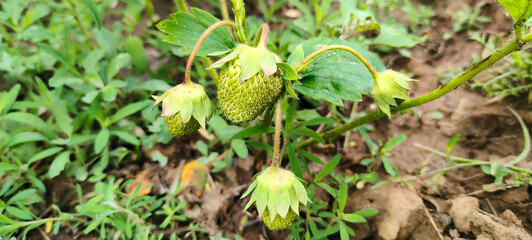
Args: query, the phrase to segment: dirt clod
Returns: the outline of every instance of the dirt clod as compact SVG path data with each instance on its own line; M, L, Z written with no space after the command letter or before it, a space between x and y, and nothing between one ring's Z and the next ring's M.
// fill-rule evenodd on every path
M370 220L369 227L367 223L363 224L355 224L354 229L357 234L355 239L363 239L368 236L370 236L375 232L374 236L378 239L407 239L423 220L424 218L422 207L423 202L416 192L409 190L404 186L391 184L375 189L368 189L361 193L353 194L350 199L350 202L346 205L351 207L345 211L350 212L366 208L374 208L379 210L379 214L375 218ZM370 226L375 226L373 230Z
M470 224L470 218L472 213L476 211L477 208L479 208L479 203L478 199L473 197L468 196L464 196L451 200L451 208L449 212L450 215L453 220L455 227L461 232L467 233L471 231Z
M481 212L475 211L471 216L471 229L476 236L478 240L528 240L532 239L532 236L522 229L500 218L487 214Z

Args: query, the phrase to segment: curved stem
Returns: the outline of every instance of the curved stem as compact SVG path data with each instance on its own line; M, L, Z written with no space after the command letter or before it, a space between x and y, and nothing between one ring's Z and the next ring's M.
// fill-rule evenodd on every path
M267 46L267 42L269 31L269 27L267 23L263 23L260 28L259 31L260 35L260 39L257 45L257 47L262 47L266 48Z
M334 50L342 50L347 51L354 55L356 57L362 62L372 75L375 80L377 76L378 75L376 71L370 63L359 53L355 50L349 47L341 45L331 45L322 48L312 53L299 63L295 70L299 73L303 71L308 67L310 62L316 57L321 54L327 51Z
M421 105L435 100L453 90L469 80L507 55L517 50L518 49L518 45L516 41L512 40L496 52L470 68L446 84L431 92L416 98L404 102L397 107L392 109L392 113ZM379 118L386 115L379 110L377 110L345 124L322 134L321 135L323 139L328 139ZM311 145L316 141L312 138L311 138L298 144L295 148L303 148Z
M281 100L276 101L276 114L274 142L273 157L272 163L271 167L278 167L279 163L280 156L279 154L280 146L280 142L281 122L281 113L282 115L281 108Z
M188 59L185 71L185 77L184 84L190 84L190 70L195 56L201 45L210 33L220 26L230 26L236 29L237 28L236 24L230 21L221 21L212 25L204 31L204 32L200 37L196 43Z

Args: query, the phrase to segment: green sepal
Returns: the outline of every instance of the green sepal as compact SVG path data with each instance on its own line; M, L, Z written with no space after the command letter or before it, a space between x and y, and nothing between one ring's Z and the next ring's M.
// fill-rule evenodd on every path
M250 201L247 203L243 211L245 212L253 203L254 202L255 202L258 195L259 194L254 194L256 193L252 194Z
M308 204L307 203L308 198L307 193L303 185L299 182L295 182L291 185L293 185L296 195L299 201L304 205Z
M299 100L299 99L297 95L294 90L293 85L293 84L290 80L284 79L284 83L286 91L293 97L298 100Z
M262 57L260 64L261 64L261 68L264 73L266 76L270 76L276 73L277 71L276 59L275 54L272 53L268 51Z
M297 197L295 190L293 186L292 185L289 189L290 201L290 206L294 212L298 215L299 215L299 199Z
M277 65L277 67L281 69L283 72L283 78L289 80L296 80L301 79L301 76L299 76L294 68L288 64L283 62L278 62Z
M241 72L239 78L240 82L250 78L262 70L261 63L263 56L269 51L265 48L258 48L246 47L239 55Z
M241 197L240 199L242 199L246 197L248 195L254 190L257 185L257 182L255 181L253 181L248 188Z
M240 44L235 48L226 56L224 57L207 67L207 70L214 68L219 68L223 66L226 63L234 59L239 56L240 53L245 49L245 45Z
M254 193L257 192L256 204L258 213L261 217L268 203L268 191L264 185L259 185L254 192Z
M271 220L275 219L274 218L277 213L277 204L278 189L270 189L270 190L268 193L268 199L267 206L270 213Z
M183 101L181 106L180 117L181 115L181 120L183 124L189 121L192 116L193 107L191 101Z
M290 200L290 194L288 188L284 186L283 186L278 189L278 193L276 197L276 209L281 218L285 218L290 208L291 201Z

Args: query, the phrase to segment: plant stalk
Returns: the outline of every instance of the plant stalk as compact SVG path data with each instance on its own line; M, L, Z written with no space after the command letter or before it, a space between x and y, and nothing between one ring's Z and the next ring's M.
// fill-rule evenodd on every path
M177 0L177 4L182 12L188 12L187 4L186 4L185 0Z
M267 23L263 23L265 24L262 24L259 31L260 35L260 39L257 45L257 47L262 47L266 48L267 47L267 43L269 31L269 27Z
M282 112L281 107L281 100L276 101L276 119L275 124L274 143L273 154L272 167L278 167L279 163L280 155L279 153L280 149L280 145L281 125L281 116Z
M191 84L190 77L190 70L195 56L201 45L210 33L220 26L230 26L236 29L237 28L236 24L230 21L224 21L226 20L215 23L208 28L207 28L197 41L188 59L185 71L185 77L184 84Z
M349 47L341 45L330 45L317 50L309 55L303 60L298 65L295 70L299 73L305 70L309 65L314 58L327 51L334 50L342 50L347 51L354 55L356 57L362 62L372 75L373 78L376 79L378 74L371 64L359 53L355 50Z
M518 46L517 41L514 40L510 41L500 49L491 55L467 70L446 84L429 93L413 99L405 101L400 105L398 107L392 108L392 113L418 106L435 100L455 89L495 63L507 55L517 50ZM339 135L340 134L362 125L386 115L379 110L376 110L341 126L321 134L322 139L329 139ZM310 138L294 146L297 148L304 148L313 144L316 140Z

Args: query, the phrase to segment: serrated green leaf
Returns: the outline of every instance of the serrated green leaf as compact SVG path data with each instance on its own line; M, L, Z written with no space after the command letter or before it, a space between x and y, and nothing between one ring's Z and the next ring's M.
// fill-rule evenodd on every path
M164 38L163 41L181 46L183 52L190 53L194 47L197 41L206 29L213 24L220 20L209 13L197 8L192 8L190 13L181 12L173 14L172 19L160 21L156 26L156 27L163 32L170 34ZM211 33L205 40L197 52L197 56L204 57L211 53L226 51L235 47L235 44L229 32L226 27L220 27Z
M70 160L70 151L65 151L56 156L56 157L52 162L49 168L48 172L48 176L49 178L53 178L57 176L64 170L65 166Z
M530 0L498 0L498 1L510 14L514 20L516 22L523 21L529 18L532 14L532 1Z
M308 68L301 73L302 79L300 80L303 85L293 85L298 92L315 99L323 99L339 106L343 106L341 99L356 101L361 101L361 94L369 95L373 85L373 78L371 74L361 62L349 52L338 50L327 52L318 57ZM329 45L344 45L352 48L359 52L375 69L378 72L385 70L385 66L376 55L367 50L364 45L348 41L321 37L307 40L302 43L303 50L306 56L323 47Z

